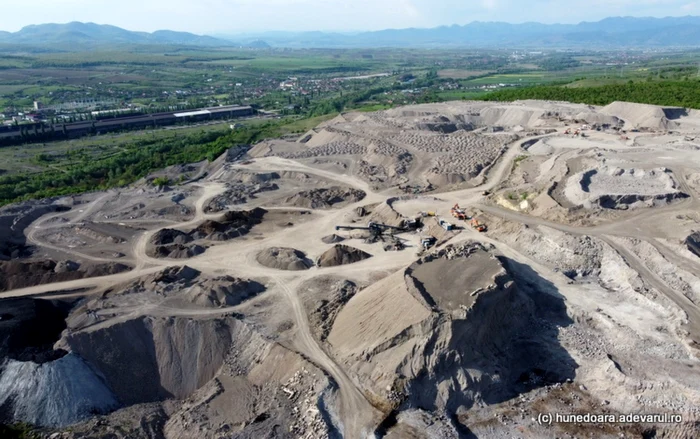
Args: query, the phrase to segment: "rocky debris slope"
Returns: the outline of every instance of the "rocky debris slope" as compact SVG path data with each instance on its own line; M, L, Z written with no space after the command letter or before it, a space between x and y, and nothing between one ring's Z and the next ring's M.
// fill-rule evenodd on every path
M622 243L636 254L648 269L657 274L671 288L687 297L692 303L696 303L700 302L700 279L697 274L674 264L669 260L653 245L649 242L632 238L610 238L615 242Z
M247 203L250 199L256 199L256 194L278 190L279 186L273 181L281 179L280 174L275 172L267 173L250 173L238 171L231 176L233 180L226 183L227 187L224 193L215 197L209 201L205 207L205 212L210 213L220 212L228 209L230 206Z
M557 326L570 324L563 301L555 294L528 287L535 282L547 282L537 278L521 279L522 275L533 276L514 262L494 254L492 249L473 242L458 246L452 246L424 257L395 279L391 277L383 280L397 291L372 286L355 295L339 314L328 339L337 358L342 360L365 388L374 404L393 416L407 409L420 407L450 419L478 404L491 404L506 400L537 387L573 378L576 364L557 340ZM410 311L400 304L412 300L421 304L422 311ZM421 269L425 264L436 264L453 275ZM389 330L389 322L395 322Z
M119 406L118 401L105 383L84 360L74 354L69 354L56 360L40 364L10 360L4 364L0 373L0 407L10 415L3 417L5 421L15 422L19 421L46 427L60 427L78 422L95 415L111 411Z
M305 253L292 248L281 248L276 247L262 250L256 257L257 262L266 267L281 270L296 271L307 270L313 266L313 261L312 261L306 257Z
M314 209L326 209L342 203L351 203L358 202L365 198L366 194L364 191L350 188L345 188L334 186L333 187L307 190L298 193L285 199L282 204L298 207L302 207Z
M336 318L342 307L358 292L358 286L353 282L346 279L334 277L321 276L310 280L303 284L300 289L309 320L310 327L316 338L322 342L325 342Z
M63 342L68 348L80 353L102 376L123 405L142 404L134 407L153 407L148 410L138 410L133 416L144 416L144 412L150 413L131 435L122 425L124 416L131 413L130 409L102 418L100 423L74 426L69 437L78 439L84 431L97 438L167 437L172 438L215 438L234 436L240 438L259 438L275 432L275 437L306 437L316 439L336 437L335 415L326 409L335 397L335 392L323 373L296 353L266 339L249 324L234 315L213 318L143 317L84 330L66 336ZM178 277L187 274L173 272L164 275ZM143 406L144 402L157 402L157 406ZM149 435L141 436L145 427L150 431Z
M13 261L0 262L0 292L20 288L92 277L105 276L130 271L131 267L120 263L86 264L82 265L71 261L54 261L50 260L40 261L23 262Z
M510 223L498 229L499 237L514 248L551 267L572 279L577 279L597 276L600 272L602 264L601 259L605 245L594 237L573 235L545 226L530 227L526 225ZM494 219L488 222L497 227Z
M340 244L336 244L336 245L322 254L319 258L317 264L320 267L330 267L355 263L369 258L373 256L361 250L348 246Z
M179 259L188 258L204 253L205 249L202 245L199 245L193 242L198 240L219 241L227 241L245 235L256 225L261 223L263 216L268 212L263 209L257 208L250 211L231 211L226 213L218 220L207 220L189 232L166 228L158 231L151 238L146 252L148 256L155 257Z

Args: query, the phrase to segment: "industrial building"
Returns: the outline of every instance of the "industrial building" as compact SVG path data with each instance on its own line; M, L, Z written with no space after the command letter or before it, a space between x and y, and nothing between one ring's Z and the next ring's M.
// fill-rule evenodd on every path
M30 126L24 125L6 127L0 133L0 145L14 144L35 137L45 140L64 137L74 138L89 134L100 134L110 132L126 130L152 128L182 124L202 122L212 120L223 120L255 115L256 111L251 106L219 106L183 112L171 112L157 113L133 116L116 117L102 120L91 120L61 124L34 124Z

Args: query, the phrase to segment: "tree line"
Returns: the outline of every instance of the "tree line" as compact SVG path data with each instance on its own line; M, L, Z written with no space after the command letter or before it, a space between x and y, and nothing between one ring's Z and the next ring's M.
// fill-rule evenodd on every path
M687 79L680 81L665 81L629 82L622 84L612 84L600 86L575 88L557 85L527 87L523 88L512 88L495 91L480 98L487 101L509 101L529 99L564 101L604 106L616 101L624 101L656 105L700 109L700 81Z

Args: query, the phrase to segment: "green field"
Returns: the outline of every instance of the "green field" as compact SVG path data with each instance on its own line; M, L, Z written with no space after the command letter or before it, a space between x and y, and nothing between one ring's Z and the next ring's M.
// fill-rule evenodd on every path
M355 50L202 49L172 46L125 46L88 52L16 53L0 46L0 113L30 112L34 100L53 105L94 100L119 108L130 104L145 112L234 104L248 105L280 115L282 119L245 120L242 127L232 131L227 123L123 133L47 143L32 143L0 149L0 204L31 198L73 193L128 184L164 166L212 158L228 148L266 138L301 134L343 111L378 111L405 104L475 99L498 100L535 99L565 100L604 105L616 99L700 108L698 71L694 55L685 53L609 52L548 53L522 54L512 58L510 51L369 49ZM390 76L343 80L337 78L369 75L386 72ZM70 116L84 118L86 110L67 110ZM281 89L281 81L293 81L292 87Z

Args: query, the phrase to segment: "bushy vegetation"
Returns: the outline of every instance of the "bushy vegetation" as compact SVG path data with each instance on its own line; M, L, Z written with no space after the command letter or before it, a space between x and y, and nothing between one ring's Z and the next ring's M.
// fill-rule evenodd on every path
M0 424L0 438L7 439L38 439L40 436L32 431L32 429L29 425L23 424L8 425Z
M700 109L700 80L683 80L681 81L650 81L628 82L624 84L613 84L594 87L587 87L573 88L561 86L540 86L499 90L488 94L482 97L483 100L494 101L510 101L528 99L565 101L595 105L607 105L615 101L625 101L657 105L674 106Z
M282 122L268 122L261 124L241 128L234 131L226 130L203 132L166 138L140 139L126 144L120 152L107 157L95 159L85 155L79 157L75 163L62 169L52 169L41 173L31 174L26 173L0 176L0 205L23 200L72 194L127 185L145 176L152 171L173 165L207 160L211 161L231 147L248 145L267 137L272 137L280 134Z

